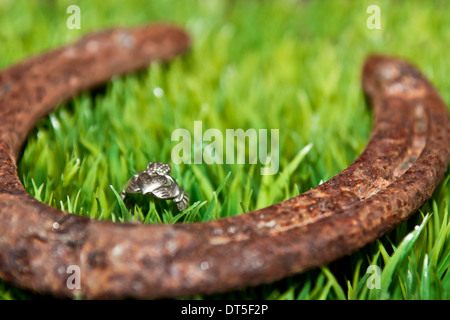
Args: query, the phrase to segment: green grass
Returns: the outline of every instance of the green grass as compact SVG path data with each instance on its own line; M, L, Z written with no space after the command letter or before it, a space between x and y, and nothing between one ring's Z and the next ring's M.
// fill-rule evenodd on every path
M196 1L189 0L133 1L7 1L0 1L0 69L21 59L79 38L82 34L108 26L139 24L157 20L172 21L185 27L192 35L193 45L190 53L168 64L156 65L142 72L115 79L99 90L83 94L65 104L41 122L30 135L19 164L19 173L26 188L34 197L57 208L96 219L120 222L138 220L144 223L186 223L216 219L257 209L289 198L312 188L343 170L357 157L368 141L372 118L361 91L360 72L365 57L372 52L395 54L411 60L433 81L446 102L450 102L449 61L446 54L450 40L450 23L447 18L448 4L444 1ZM409 220L387 235L350 256L329 265L271 284L220 295L193 298L290 299L450 299L450 264L449 177L448 173L432 198ZM202 120L204 129L280 129L280 174L262 177L259 173L260 165L173 165L170 156L175 143L170 138L174 129L185 128L192 132L194 120ZM117 197L130 175L144 169L148 161L163 161L172 164L172 174L191 196L191 207L181 214L168 204L151 202L141 197L135 197L134 217ZM75 3L81 7L82 30L66 29L66 6ZM0 299L29 299L37 296L0 281ZM381 8L382 30L366 29L367 5L378 4ZM366 285L369 275L366 271L369 265L378 265L381 271L381 290L369 290ZM161 88L165 94L159 97L153 93L155 88Z

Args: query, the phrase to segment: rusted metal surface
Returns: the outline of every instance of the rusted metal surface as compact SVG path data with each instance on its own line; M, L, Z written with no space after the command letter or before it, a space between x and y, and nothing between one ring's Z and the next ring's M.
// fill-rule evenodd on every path
M159 298L214 293L270 282L325 264L353 252L384 234L409 217L428 199L444 175L449 159L449 123L447 110L438 93L417 69L404 61L392 57L372 56L366 61L362 75L363 87L374 109L374 122L372 136L364 152L343 172L314 189L288 200L257 211L205 223L162 225L116 224L68 214L41 203L28 195L18 178L16 164L19 150L36 122L63 101L84 90L105 82L113 76L142 68L156 60L168 60L189 48L189 38L184 32L174 27L160 25L133 29L116 29L95 34L75 43L18 64L0 72L0 277L18 286L61 297L71 297L79 293L85 298ZM69 290L66 285L68 265L78 265L81 270L81 290Z

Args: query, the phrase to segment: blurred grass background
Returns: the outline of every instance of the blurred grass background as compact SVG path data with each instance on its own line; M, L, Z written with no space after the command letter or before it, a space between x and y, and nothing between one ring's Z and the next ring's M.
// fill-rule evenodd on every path
M101 89L78 96L41 121L30 135L19 164L19 173L27 190L38 199L60 209L98 219L152 223L182 223L210 220L254 210L289 198L312 188L343 170L357 157L367 143L371 127L371 113L365 102L360 85L361 66L366 56L374 52L398 55L412 61L432 80L446 102L450 102L450 82L446 76L450 68L446 53L450 39L449 5L447 1L230 1L208 0L56 1L0 0L0 69L27 57L75 40L87 32L111 26L127 26L156 21L170 21L185 27L192 36L193 44L190 53L168 64L156 65L142 72L113 80ZM448 299L450 295L450 225L448 217L449 188L447 175L433 197L409 220L387 235L350 256L324 267L271 284L220 295L190 298L257 299ZM280 171L277 175L261 177L258 165L173 165L169 156L175 144L170 138L174 129L185 128L193 132L193 120L203 120L203 129L280 129ZM173 176L191 196L191 206L180 215L172 206L137 197L135 206L129 212L116 196L131 175L143 169L150 160L171 163ZM0 299L28 299L41 297L0 281ZM81 10L81 30L69 30L66 26L67 6L77 4ZM370 30L366 27L367 7L374 4L381 8L381 30ZM381 290L368 289L366 282L370 274L365 271L371 263L381 268Z

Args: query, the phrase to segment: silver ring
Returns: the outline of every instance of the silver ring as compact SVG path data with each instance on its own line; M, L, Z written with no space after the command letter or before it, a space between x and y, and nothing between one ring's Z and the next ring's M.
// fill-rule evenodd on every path
M121 196L122 200L124 200L127 194L141 193L145 195L149 194L159 199L170 200L177 204L178 210L182 211L187 208L189 201L189 196L168 173L171 171L170 165L160 162L151 162L147 165L147 169L136 174L130 179L123 189Z

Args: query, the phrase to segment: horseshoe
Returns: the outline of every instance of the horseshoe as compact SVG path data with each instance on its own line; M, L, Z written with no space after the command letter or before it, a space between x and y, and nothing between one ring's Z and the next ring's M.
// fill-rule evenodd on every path
M410 216L429 198L445 173L450 157L449 117L444 102L430 83L415 67L400 59L384 56L370 56L365 63L362 74L363 89L373 105L374 123L370 141L360 156L346 169L325 183L296 197L253 212L203 223L164 225L142 225L99 221L66 213L39 202L28 194L19 180L16 165L19 152L29 132L39 120L62 102L83 91L106 82L112 77L143 68L153 61L167 61L187 50L190 42L185 32L174 26L159 24L132 28L117 28L92 34L75 43L26 60L1 72L0 79L0 277L16 286L59 297L81 296L88 299L107 298L164 298L216 293L271 282L330 262L353 252L388 232ZM72 290L66 286L69 265L78 265L81 271L81 290Z

